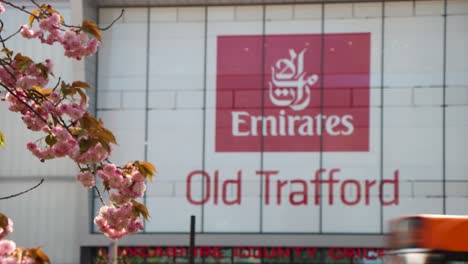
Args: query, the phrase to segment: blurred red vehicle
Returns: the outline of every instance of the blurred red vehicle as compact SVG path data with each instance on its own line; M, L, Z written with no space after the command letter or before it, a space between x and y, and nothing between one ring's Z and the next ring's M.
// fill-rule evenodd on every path
M412 216L406 216L395 219L390 222L390 233L387 242L387 246L388 250L384 257L384 264L468 264L468 216L454 215L414 215Z

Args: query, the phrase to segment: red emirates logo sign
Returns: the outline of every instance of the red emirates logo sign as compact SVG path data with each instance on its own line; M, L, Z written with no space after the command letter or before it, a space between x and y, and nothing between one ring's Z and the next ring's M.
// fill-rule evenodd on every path
M370 33L352 33L350 34L326 34L322 34L292 35L219 36L217 46L216 144L216 152L316 152L322 150L328 152L369 151L369 107Z

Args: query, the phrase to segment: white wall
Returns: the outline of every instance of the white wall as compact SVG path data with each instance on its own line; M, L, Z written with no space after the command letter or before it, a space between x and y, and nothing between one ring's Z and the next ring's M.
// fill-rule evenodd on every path
M266 21L263 29L263 10L261 6L232 7L127 9L127 16L104 39L120 42L118 47L112 44L100 53L98 114L121 131L118 136L125 153L116 154L116 158L144 155L144 129L148 134L147 158L160 169L154 185L150 184L146 200L149 208L156 220L146 224L146 232L179 232L188 230L189 215L194 214L200 220L197 229L204 232L269 232L380 233L386 230L386 220L399 215L413 213L443 213L443 174L446 179L446 213L465 214L468 183L464 159L467 141L465 137L468 94L466 51L468 5L465 1L448 0L445 91L444 86L444 38L443 1L394 2L385 4L385 20L382 22L382 3L359 3L325 4L324 33L345 33L368 32L371 38L370 58L370 150L364 153L341 152L303 152L271 153L266 152L216 153L215 148L217 37L224 35L261 35L264 29L266 34L317 34L321 32L321 5L299 5L267 6L265 10ZM351 206L323 204L322 208L312 205L300 207L287 205L260 207L261 183L255 169L279 169L283 178L310 179L321 163L324 168L341 168L340 179L375 180L392 179L395 170L399 170L399 205L380 206L376 187L371 193L371 204ZM210 202L204 206L191 205L186 198L186 179L189 171L204 169L210 173L217 169L221 170L220 179L234 178L238 169L244 170L242 204L238 206L219 206ZM119 9L101 9L100 20L105 23L118 15ZM197 198L204 193L200 182L195 188ZM206 74L204 43L205 33L207 38L206 47ZM444 92L447 105L444 116L443 99ZM148 110L148 124L145 123L145 106ZM117 66L134 65L125 70ZM350 200L355 194L350 188ZM443 162L444 154L446 158L445 172ZM117 114L123 114L123 118L117 118ZM207 23L205 32L205 14ZM149 30L149 47L147 40Z

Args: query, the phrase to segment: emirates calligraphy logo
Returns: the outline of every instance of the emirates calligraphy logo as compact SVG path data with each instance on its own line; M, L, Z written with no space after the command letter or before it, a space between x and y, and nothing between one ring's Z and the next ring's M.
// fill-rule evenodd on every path
M368 152L370 144L370 68L370 33L329 33L323 34L230 35L217 37L216 78L215 152Z
M302 110L308 107L311 97L311 88L318 80L318 75L314 74L307 76L309 74L304 71L304 55L307 49L303 49L298 55L295 50L291 49L289 51L290 58L283 58L278 60L272 68L272 78L269 84L269 96L271 101L274 105L283 107L287 106L296 111Z

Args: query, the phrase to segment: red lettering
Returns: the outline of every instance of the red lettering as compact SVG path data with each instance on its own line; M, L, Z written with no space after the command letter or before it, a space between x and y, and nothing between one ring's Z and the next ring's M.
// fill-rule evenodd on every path
M321 174L327 171L326 170L326 169L321 168L323 169L318 169L315 174L315 179L313 180L311 180L311 184L315 185L315 205L319 205L320 201L320 197L321 195L320 190Z
M150 248L148 247L138 247L137 250L138 248L139 256L140 256L144 258L150 257L151 256L149 250L150 252Z
M381 258L383 257L385 253L384 249L377 249L377 255L380 259Z
M376 180L371 180L373 181L367 180L365 182L365 190L366 188L365 193L365 204L368 205L370 204L370 198L371 196L370 191L370 187L376 184Z
M166 255L165 254L164 250L160 247L156 247L153 252L152 256L162 257Z
M200 250L200 256L203 257L209 257L211 252L211 251L210 247L201 247Z
M249 256L255 258L260 258L262 257L261 253L261 249L258 247L249 247Z
M282 188L286 185L287 185L288 181L287 180L283 181L279 180L277 182L277 205L281 205Z
M299 183L302 187L301 191L295 191L290 193L289 200L292 205L307 205L308 203L308 193L307 182L299 179L300 180L291 180L291 184L294 184ZM296 196L300 197L299 198L299 200L297 201L293 198Z
M366 259L376 259L376 256L372 255L369 255L369 249L365 248L363 249L362 250L362 257Z
M343 255L342 254L340 255L339 253L343 253L341 251L340 249L336 248L330 248L329 251L329 257L333 259L342 259L343 257ZM338 253L337 253L336 251L338 251Z
M394 173L394 179L392 180L384 179L380 184L380 200L383 206L384 205L385 206L395 204L393 205L398 205L399 203L399 172L397 169ZM388 201L384 201L383 198L383 188L384 184L393 184L394 190L394 195L392 200Z
M291 249L289 248L281 248L281 247L277 249L277 254L279 258L284 257L290 258L291 253Z
M329 185L329 205L333 205L333 192L334 194L333 188L333 184L339 182L339 180L334 180L334 177L333 177L336 172L340 172L340 169L332 169L329 173L329 179L325 181L326 180L322 180L321 183L328 183Z
M173 247L166 247L166 256L171 257L175 257L176 255L176 249Z
M209 200L210 196L210 177L208 173L204 171L193 171L188 175L187 180L186 197L188 201L192 204L197 205L202 205L206 203ZM205 196L201 201L197 201L193 199L192 194L192 186L191 188L192 182L192 178L197 175L201 175L203 180L205 181Z
M240 258L244 258L249 257L249 254L244 251L248 251L247 252L249 251L247 250L243 247L235 247L233 251L234 251L234 257Z
M277 248L271 248L269 249L264 247L263 250L263 258L275 258L276 256L276 254Z
M121 252L125 252L126 254L124 255L138 256L138 253L136 248L129 247L125 247L122 249L123 248L119 248L119 255L123 253Z
M317 248L306 248L307 252L308 252L308 256L311 258L314 258L315 256L315 254L317 250Z
M101 247L98 249L98 256L104 257L107 258L109 256L107 250L107 248Z
M218 203L218 199L219 193L218 195L219 187L219 172L217 169L214 173L214 185L213 192L214 192L213 196L214 204L217 205Z
M213 247L212 249L213 253L212 251L212 257L217 258L223 258L224 256L221 248L217 247Z
M301 250L304 248L300 247L294 247L293 250L295 251L295 255L296 257L300 257L301 255Z
M226 180L223 184L223 192L222 194L223 202L227 205L241 204L241 180L242 172L240 169L237 174L237 179L235 180ZM229 184L234 185L236 186L236 190L235 199L231 201L228 201L227 196L227 192L228 186Z
M269 205L270 189L270 176L272 176L278 174L278 171L257 171L256 174L262 177L263 176L265 176L265 196L264 194L265 201L265 205Z
M349 206L355 205L358 204L361 198L361 190L359 182L356 180L346 180L342 183L341 188L341 201L345 204ZM346 185L348 184L352 184L356 186L356 197L354 201L348 201L346 197Z

